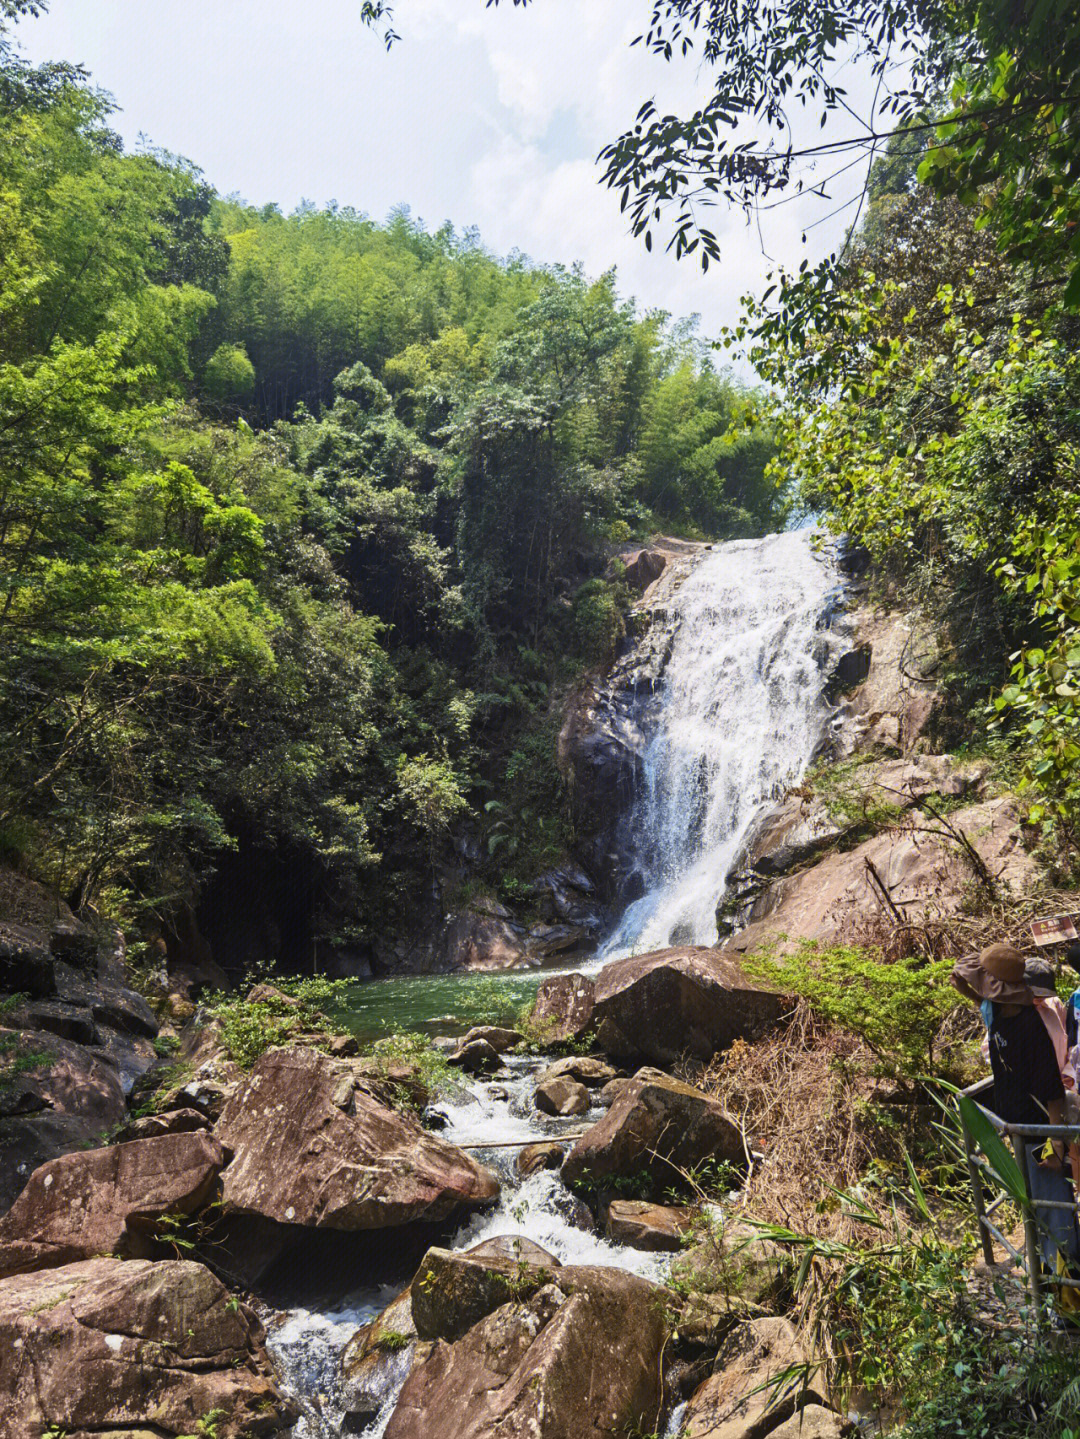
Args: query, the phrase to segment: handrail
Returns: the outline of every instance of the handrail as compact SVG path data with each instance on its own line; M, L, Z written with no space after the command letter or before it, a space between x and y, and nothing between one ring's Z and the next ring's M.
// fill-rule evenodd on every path
M961 1114L964 1149L984 1257L988 1266L996 1263L992 1239L997 1239L1015 1263L1023 1263L1026 1269L1036 1322L1040 1324L1042 1315L1042 1281L1038 1231L1034 1213L1035 1204L1041 1209L1068 1210L1080 1216L1080 1201L1033 1200L1028 1163L1028 1143L1040 1139L1080 1139L1080 1124L1008 1124L981 1101L993 1091L993 1078L987 1077L964 1089L962 1093L973 1100L999 1133L1009 1139L1022 1179L1027 1202L1024 1206L1025 1255L1023 1259L989 1218L1006 1196L1000 1195L988 1205L982 1188L981 1171L993 1169L977 1152L977 1146ZM1076 1289L1080 1287L1080 1280L1061 1275L1054 1278L1054 1284Z

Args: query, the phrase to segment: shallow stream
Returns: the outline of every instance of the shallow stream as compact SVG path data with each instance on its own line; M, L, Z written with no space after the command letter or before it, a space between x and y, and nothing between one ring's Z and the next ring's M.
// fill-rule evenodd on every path
M532 1103L536 1075L550 1060L529 1056L507 1055L505 1075L465 1083L459 1096L435 1105L448 1121L440 1136L468 1148L477 1159L497 1173L503 1188L497 1205L464 1221L446 1246L461 1251L498 1236L524 1235L566 1264L616 1266L656 1280L662 1279L669 1256L651 1254L612 1244L587 1226L588 1211L552 1171L541 1171L521 1180L513 1165L522 1142L549 1140L578 1134L603 1113L595 1105L588 1115L557 1119L540 1114ZM394 1297L398 1286L361 1287L327 1310L296 1308L284 1317L267 1314L268 1348L288 1390L302 1404L303 1416L295 1431L296 1439L336 1439L344 1432L339 1365L343 1349L359 1327L373 1319ZM367 1439L380 1439L396 1400L396 1392L373 1422L359 1432ZM393 1250L393 1231L387 1231L388 1252Z

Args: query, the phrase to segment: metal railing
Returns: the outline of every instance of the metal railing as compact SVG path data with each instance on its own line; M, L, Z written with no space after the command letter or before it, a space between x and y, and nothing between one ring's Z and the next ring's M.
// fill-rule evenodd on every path
M983 1185L983 1174L994 1174L993 1167L983 1155L961 1112L963 1143L983 1252L987 1266L998 1263L993 1245L996 1239L1013 1262L1026 1272L1031 1299L1036 1317L1042 1314L1044 1283L1039 1243L1040 1233L1035 1210L1067 1210L1080 1217L1080 1201L1067 1202L1033 1197L1027 1145L1035 1140L1080 1141L1080 1124L1052 1125L1005 1124L983 1101L993 1092L993 1079L986 1078L962 1091L973 1100L998 1133L1009 1141L1022 1178L1026 1199L1022 1207L1025 1253L1021 1255L993 1221L993 1216L1003 1204L1010 1202L1013 1196L999 1185L1000 1192L988 1202ZM1050 1280L1053 1285L1080 1289L1080 1280L1061 1273Z

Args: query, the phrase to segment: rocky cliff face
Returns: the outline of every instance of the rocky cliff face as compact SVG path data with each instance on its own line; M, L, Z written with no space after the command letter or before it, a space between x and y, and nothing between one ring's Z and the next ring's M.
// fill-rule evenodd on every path
M852 647L838 665L830 687L836 708L817 767L758 821L741 860L730 875L718 918L725 948L746 953L766 943L790 950L801 939L829 943L875 939L888 928L944 921L962 909L973 887L989 895L1019 895L1039 881L1042 872L1023 844L1022 815L1015 798L992 783L989 763L935 752L935 721L944 699L934 679L939 664L935 638L914 614L862 604L852 614Z

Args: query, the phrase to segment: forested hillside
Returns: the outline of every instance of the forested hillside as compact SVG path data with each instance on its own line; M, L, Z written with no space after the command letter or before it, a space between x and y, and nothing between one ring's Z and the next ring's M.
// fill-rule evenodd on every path
M663 527L719 537L763 532L783 521L785 486L764 476L774 442L746 394L714 368L691 326L636 311L614 280L490 255L474 233L428 232L403 209L382 225L353 210L303 208L291 216L218 198L191 165L159 149L127 154L109 126L110 103L75 66L30 67L20 59L11 24L33 7L3 0L0 76L0 826L1 856L144 935L166 930L215 874L270 892L286 873L298 911L286 941L358 942L387 927L424 891L450 830L467 823L482 868L490 848L505 873L558 856L569 835L553 757L553 699L584 669L607 661L623 630L626 591L606 565L613 546Z

